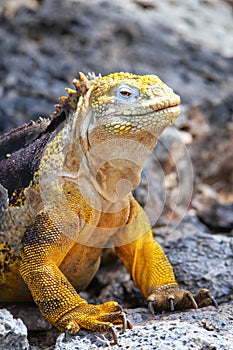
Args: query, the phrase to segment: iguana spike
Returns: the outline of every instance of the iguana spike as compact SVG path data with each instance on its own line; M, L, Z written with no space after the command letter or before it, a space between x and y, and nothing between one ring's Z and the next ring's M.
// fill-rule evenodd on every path
M76 91L78 91L80 87L80 81L76 79L75 78L72 82L76 89Z
M65 88L65 89L69 95L70 96L75 95L73 94L77 94L77 91L73 89L69 88Z
M79 80L75 79L72 82L76 89L76 91L78 94L79 95L85 95L86 91L89 89L90 85L90 80L89 82L88 77L81 72L79 74Z
M68 99L68 97L66 96L62 96L57 99L60 100L62 102L66 102Z
M55 104L54 106L57 112L58 111L61 109L62 105L60 104Z
M83 82L86 82L88 79L86 75L84 73L80 72L79 73L79 80Z
M97 76L94 72L89 72L87 75L88 80L94 80L98 78L101 78L103 76L99 73Z
M55 111L53 112L51 117L55 115L55 116L59 113L60 113L62 105L60 104L55 104L54 107L55 107Z

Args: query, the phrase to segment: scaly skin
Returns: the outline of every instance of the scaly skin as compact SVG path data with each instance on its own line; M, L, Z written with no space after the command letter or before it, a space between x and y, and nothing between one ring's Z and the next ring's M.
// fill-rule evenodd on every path
M171 266L160 245L154 241L148 218L143 210L132 196L131 191L139 184L141 171L147 157L156 145L158 137L165 127L171 125L179 114L180 98L156 76L139 76L127 73L116 73L104 77L86 76L80 74L80 80L74 80L75 90L67 89L69 97L61 97L62 105L57 106L57 118L64 118L54 128L51 138L44 136L37 137L39 145L43 150L43 154L35 167L32 182L18 194L18 190L13 192L14 202L2 212L1 236L0 253L1 272L0 281L0 300L5 301L24 300L29 298L27 288L46 319L61 331L75 333L81 328L104 332L111 332L116 343L117 340L113 325L122 325L123 329L130 326L120 306L112 301L97 306L89 304L78 295L78 291L85 289L97 271L104 247L112 245L131 275L135 283L147 299L151 311L167 309L200 307L212 304L213 299L207 290L201 290L196 296L179 288ZM6 208L6 191L2 186L1 190L2 202ZM43 126L42 135L46 135L45 130L47 126Z

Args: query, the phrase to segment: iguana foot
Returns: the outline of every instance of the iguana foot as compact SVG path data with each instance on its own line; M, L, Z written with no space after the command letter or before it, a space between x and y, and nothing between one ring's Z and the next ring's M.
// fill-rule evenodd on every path
M60 331L65 331L67 338L67 334L75 334L82 328L94 331L97 331L105 333L110 333L113 340L113 344L118 344L117 334L115 327L116 325L122 327L122 332L125 332L127 328L131 329L132 327L131 323L127 320L126 316L121 307L117 302L107 302L100 305L94 305L86 303L79 306L70 311L64 315L57 321L56 326Z
M201 289L197 294L193 294L186 290L180 289L177 285L173 286L163 285L165 286L157 287L150 294L147 299L148 303L148 307L152 314L156 311L168 310L173 311L176 309L189 309L193 308L195 309L211 305L218 307L217 302L207 289Z

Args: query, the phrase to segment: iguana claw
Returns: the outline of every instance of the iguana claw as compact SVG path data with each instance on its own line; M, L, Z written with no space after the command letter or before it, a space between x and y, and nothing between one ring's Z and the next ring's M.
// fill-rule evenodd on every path
M150 300L148 302L148 308L151 314L154 315L155 314L154 305L153 307L153 302L154 301Z
M132 329L132 326L130 322L127 318L123 311L122 312L122 333L125 333L126 329ZM110 326L108 330L111 336L113 341L111 345L119 345L116 329L116 327L114 326ZM119 306L121 309L121 310L123 309Z
M194 297L197 303L199 308L207 306L205 302L207 300L209 301L209 305L213 305L216 308L218 308L218 305L215 299L210 293L208 289L202 289L197 293L199 294L194 295Z
M218 304L214 297L212 296L211 295L208 291L209 298L212 299L212 305L216 308L218 308Z
M109 329L109 331L112 337L113 341L112 345L119 345L117 335L116 330L114 326L111 326Z
M64 338L66 342L70 339L70 334L69 329L65 329L65 333Z
M132 325L128 319L123 311L122 307L119 305L118 305L120 310L122 311L122 333L125 333L126 329L132 329ZM112 345L119 345L118 340L117 334L115 326L110 326L109 329L109 333L111 334L113 342Z
M170 310L173 311L174 311L174 297L172 296L170 297L169 298Z
M191 292L181 289L177 286L169 286L165 286L157 287L150 294L147 299L148 301L148 306L149 310L153 315L157 311L168 310L173 311L176 309L187 309L192 308L196 309L211 305L218 307L217 302L207 289L202 289L196 294L192 294Z
M122 333L126 333L125 332L128 327L128 329L132 329L133 328L131 323L130 322L127 318L125 313L123 311L123 307L122 309L121 305L118 304L118 308L122 313Z
M198 309L198 306L191 292L188 292L187 294L188 300L189 298L191 302L194 309Z

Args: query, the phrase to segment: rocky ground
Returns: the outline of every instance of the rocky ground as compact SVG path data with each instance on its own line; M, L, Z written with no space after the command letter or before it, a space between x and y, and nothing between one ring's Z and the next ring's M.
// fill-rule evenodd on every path
M53 105L79 71L93 71L104 74L115 71L128 71L140 74L156 74L182 96L183 106L182 114L174 127L164 133L158 146L146 164L140 187L135 191L135 195L148 212L157 238L166 251L174 267L178 281L184 287L194 291L204 287L210 289L220 305L218 311L211 307L201 310L151 315L140 306L145 306L142 296L136 289L119 261L110 262L101 269L84 295L91 302L101 302L114 298L126 308L129 318L135 325L133 330L119 336L121 349L157 349L162 350L181 349L232 350L233 346L232 304L233 296L233 158L233 24L232 1L210 0L165 0L161 1L147 0L112 1L102 0L66 0L0 0L0 132L4 133L14 127L39 116L48 116L53 110ZM101 336L82 331L79 336L66 339L44 321L36 308L30 305L6 305L16 319L20 317L24 321L16 320L6 311L0 312L0 349L30 349L60 349L92 349L109 347L109 342Z

